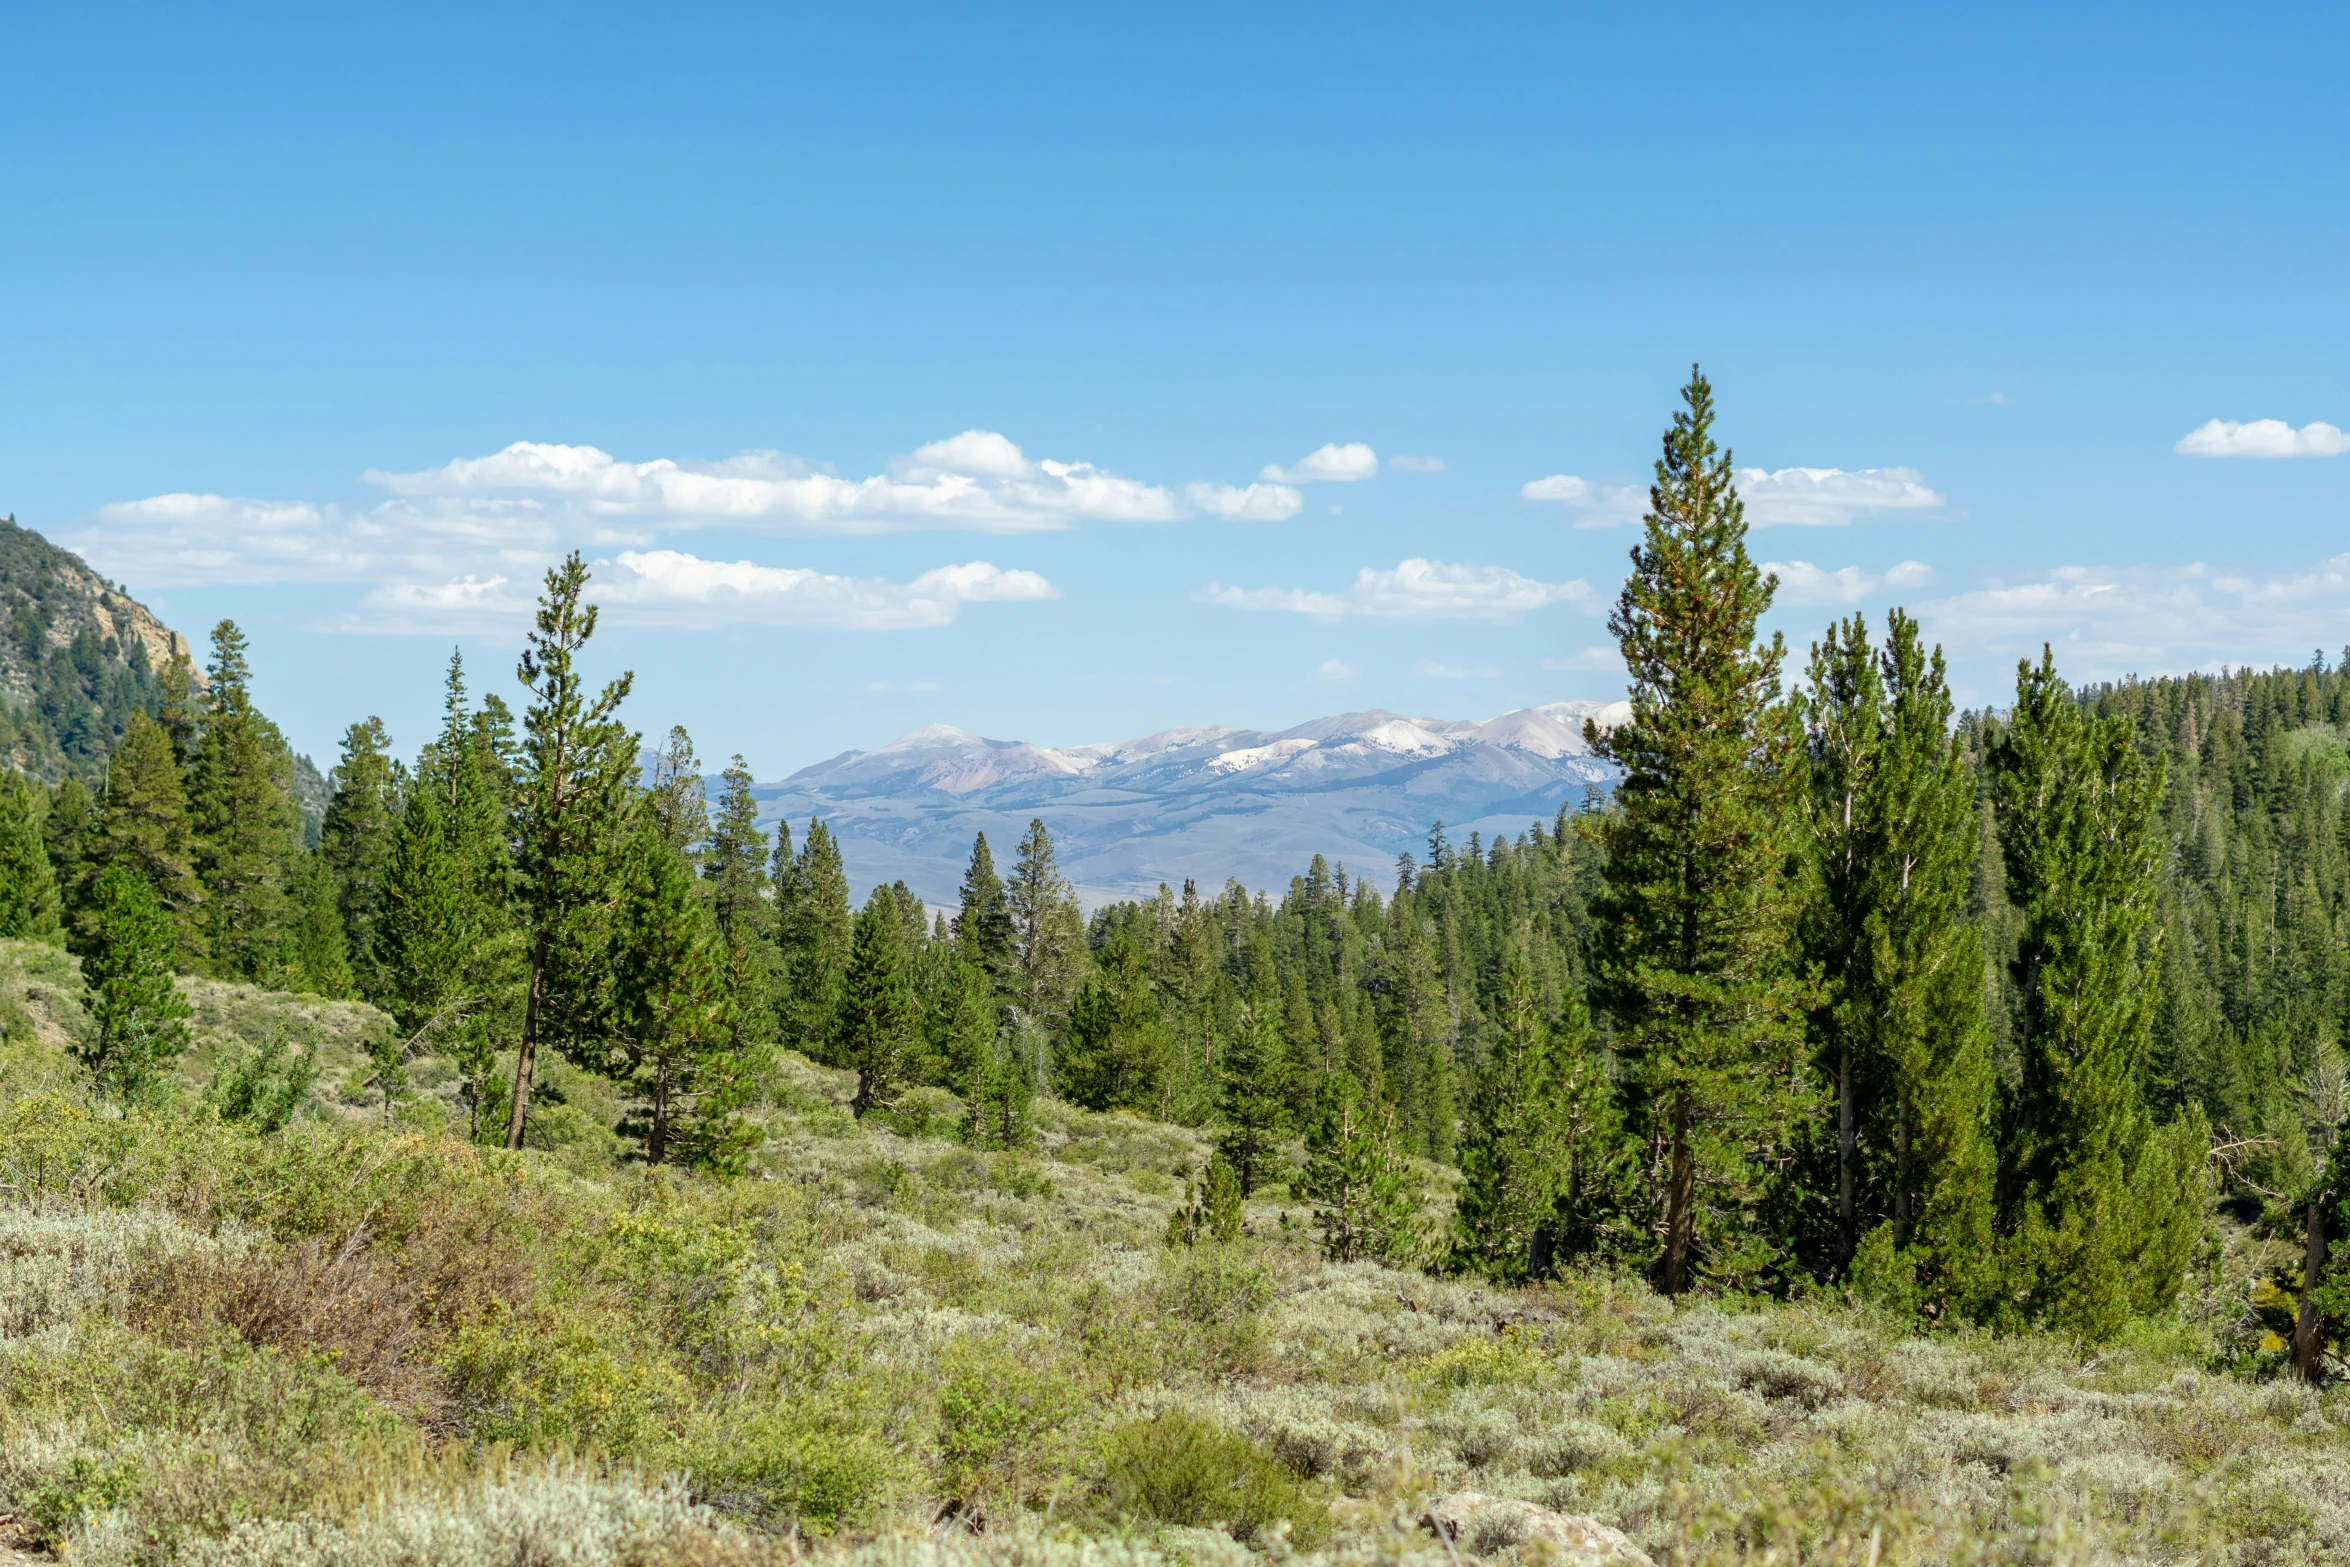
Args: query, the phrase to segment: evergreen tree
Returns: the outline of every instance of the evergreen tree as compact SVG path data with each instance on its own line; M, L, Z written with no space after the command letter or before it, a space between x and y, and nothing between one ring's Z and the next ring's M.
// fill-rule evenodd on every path
M839 1012L842 984L849 964L855 916L851 909L845 869L835 840L821 821L813 819L796 858L789 857L788 831L779 824L775 908L779 975L777 1012L784 1045L822 1059Z
M1279 1161L1279 1143L1287 1124L1285 1081L1280 1041L1258 1008L1246 1007L1220 1062L1222 1125L1216 1147L1237 1173L1242 1197L1251 1195L1274 1172Z
M1506 961L1488 1058L1476 1079L1460 1160L1463 1182L1456 1209L1454 1255L1459 1264L1506 1283L1523 1280L1536 1263L1538 1233L1552 1233L1567 1192L1570 1162L1579 1151L1589 1158L1600 1151L1589 1146L1600 1129L1573 1094L1588 1081L1576 1069L1590 1045L1578 1008L1568 1029L1556 1028L1541 1016L1530 965L1522 949L1512 951Z
M1596 990L1616 1023L1616 1047L1628 1070L1632 1124L1649 1145L1663 1250L1655 1276L1668 1294L1690 1289L1701 1265L1733 1278L1769 1265L1751 1218L1764 1189L1757 1170L1776 1161L1800 1103L1790 1088L1803 992L1789 968L1783 820L1800 737L1779 697L1783 642L1756 643L1756 624L1776 589L1749 558L1730 454L1712 441L1712 389L1694 370L1657 465L1644 539L1610 624L1630 674L1630 720L1604 733L1587 723L1587 740L1624 769L1612 811L1591 820L1605 854L1605 890L1594 910Z
M717 820L709 835L708 851L702 869L709 886L713 912L721 935L763 949L771 940L768 927L767 839L758 824L752 777L739 753L723 773L723 789Z
M277 728L252 705L245 638L232 621L222 620L214 630L210 701L189 771L188 794L197 869L205 895L199 912L208 956L218 970L234 977L279 983L289 978L290 907L287 887L302 838L300 814L293 795L293 758Z
M175 952L197 957L202 951L196 912L203 896L194 869L190 817L181 773L164 732L144 715L134 714L109 762L105 801L73 900L79 914L76 925L77 940L93 940L97 903L86 887L105 866L119 864L132 870L152 891L173 920L178 934Z
M1058 1030L1065 1022L1085 961L1084 921L1068 883L1060 876L1051 839L1042 819L1033 819L1020 846L1014 868L1004 887L1012 924L1015 962L1014 1003L1048 1032Z
M746 1056L731 1013L725 947L707 904L696 893L694 872L673 840L674 823L658 793L646 796L629 858L629 884L620 910L614 952L614 1014L611 1044L589 1064L616 1080L635 1102L619 1129L637 1141L647 1164L674 1163L736 1172L760 1134L740 1113L753 1096L758 1064Z
M724 950L724 970L735 1049L739 1055L772 1042L776 1032L772 1006L777 977L777 960L766 870L767 841L759 826L750 773L738 753L723 774L724 786L717 820L711 831L703 872L712 915Z
M597 608L582 599L590 574L576 550L546 576L535 624L517 673L534 698L526 713L518 814L522 910L527 936L525 1007L510 1098L506 1146L520 1149L532 1091L538 1045L546 1038L569 1050L587 1046L601 1035L613 908L636 769L637 739L616 716L633 680L625 673L592 697L574 662L596 628Z
M344 737L341 760L332 777L333 793L322 821L319 851L336 882L339 912L348 942L350 967L364 983L372 986L383 881L401 804L397 779L389 752L390 737L379 717L349 726Z
M1400 1265L1410 1262L1418 1250L1421 1203L1409 1164L1399 1145L1393 1106L1364 1093L1352 1074L1332 1074L1324 1079L1315 1117L1305 1135L1306 1163L1300 1183L1300 1194L1318 1207L1315 1222L1326 1257L1335 1262L1374 1260Z
M833 1064L858 1073L851 1111L860 1118L873 1108L889 1108L906 1082L919 1044L920 1007L913 993L904 941L904 928L893 893L878 887L854 921L850 957L840 992L829 1054Z
M298 856L291 890L292 922L290 949L293 971L299 988L310 993L337 999L349 996L352 986L346 933L342 921L336 876L322 853L312 852Z
M126 1102L148 1097L190 1043L186 1020L192 1010L173 984L178 942L174 923L162 903L128 863L107 864L92 888L93 935L82 956L83 978L89 990L93 1032L75 1051L101 1091Z
M1808 712L1813 739L1806 819L1819 879L1804 922L1806 949L1826 983L1813 1017L1823 1072L1836 1085L1838 1126L1834 1269L1849 1268L1866 1225L1889 1224L1887 1243L1913 1277L1922 1269L1929 1299L1978 1308L1989 1281L1994 1164L1990 1119L1995 1094L1982 1011L1983 946L1966 908L1974 879L1976 783L1950 722L1951 706L1940 652L1924 653L1915 622L1896 610L1882 652L1872 653L1861 618L1834 627L1813 654Z
M1101 952L1096 970L1081 985L1071 1015L1067 1042L1059 1061L1059 1081L1064 1096L1088 1109L1149 1108L1158 1102L1168 1043L1143 955L1129 931L1120 928Z
M55 942L62 938L61 905L42 831L41 802L21 772L0 768L0 938Z
M948 940L930 942L916 963L917 991L923 1006L924 1081L970 1093L976 1080L992 1063L1001 1018L993 987L985 975L967 961L958 943Z
M999 1035L989 1039L971 1073L965 1093L968 1108L963 1137L970 1146L989 1149L1012 1149L1028 1146L1034 1135L1029 1112L1033 1094L1033 1081L1028 1067L1008 1040Z
M683 726L672 726L662 752L656 756L648 786L648 800L663 837L675 850L697 863L709 829L707 796L692 741Z
M999 995L1009 1000L1013 995L1018 964L1016 935L1006 889L996 870L984 833L976 834L968 866L960 891L960 906L953 930L967 961L988 977Z
M2039 666L2019 663L2016 706L1990 757L2009 896L2022 916L2013 976L2022 1002L2021 1075L2001 1171L2001 1223L2009 1238L2004 1296L2016 1313L2098 1338L2173 1300L2201 1226L2202 1170L2210 1140L2202 1116L2193 1109L2157 1130L2141 1100L2132 1064L2147 1052L2159 990L2156 953L2142 951L2140 938L2153 912L2162 848L2157 826L2164 767L2140 754L2129 719L2087 719L2045 655Z
M96 847L100 808L80 779L70 775L58 783L51 795L43 823L43 838L53 877L69 922L89 886L85 863Z

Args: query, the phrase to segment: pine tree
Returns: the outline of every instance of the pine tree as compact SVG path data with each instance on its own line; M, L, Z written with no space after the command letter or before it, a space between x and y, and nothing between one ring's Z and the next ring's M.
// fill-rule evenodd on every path
M1013 1000L1048 1033L1062 1028L1085 964L1084 923L1071 889L1059 873L1051 838L1041 819L1032 819L1004 889L1012 925L1016 968Z
M290 954L297 985L308 993L339 999L349 995L352 987L347 938L341 915L337 878L322 853L310 852L297 858L291 891L292 918Z
M623 1135L636 1139L648 1164L672 1162L729 1172L737 1171L760 1134L740 1113L753 1097L758 1063L747 1058L733 1018L727 984L726 949L707 904L696 893L694 871L672 839L674 825L659 794L648 794L640 808L614 946L614 1015L610 1044L584 1063L616 1080L636 1102L619 1126Z
M635 780L637 739L616 716L633 680L625 673L591 698L574 661L596 629L597 608L582 601L590 573L576 550L546 576L535 625L517 673L534 698L525 715L524 768L518 811L523 916L528 938L525 1007L510 1101L506 1146L520 1149L533 1085L537 1049L543 1038L572 1050L600 1034L618 862L624 846L629 795Z
M874 1108L889 1108L906 1082L918 1044L920 1007L913 993L904 941L904 928L893 893L877 888L855 919L850 957L837 1006L829 1054L832 1063L858 1074L851 1110L859 1119Z
M1018 963L1016 938L1006 888L997 873L984 833L976 834L968 866L960 891L960 906L953 930L967 961L987 975L999 995L1009 1001L1013 994Z
M1279 1142L1287 1124L1285 1081L1280 1040L1259 1009L1247 1006L1221 1060L1219 1105L1222 1124L1216 1147L1237 1173L1242 1197L1250 1196L1274 1172L1279 1160Z
M1460 1161L1463 1183L1456 1210L1454 1256L1462 1266L1512 1284L1525 1278L1535 1260L1537 1232L1549 1225L1564 1196L1575 1130L1566 1096L1574 1078L1572 1058L1589 1047L1581 1033L1565 1038L1540 1015L1530 967L1521 945L1507 958L1489 1055L1476 1079Z
M822 1060L839 1011L841 988L849 964L855 916L851 909L845 871L836 841L820 820L812 820L797 857L790 857L788 831L779 823L775 907L779 973L777 1013L784 1045Z
M75 928L80 939L87 941L94 914L87 884L105 865L124 864L145 881L174 920L179 933L179 951L192 957L201 954L201 936L195 915L203 896L194 869L190 817L181 774L164 733L143 715L134 714L109 762L106 797L72 902L82 912Z
M1836 1086L1838 1127L1834 1269L1850 1268L1866 1225L1890 1225L1885 1242L1903 1270L1926 1275L1928 1297L1947 1305L1976 1302L1987 1282L1994 1159L1988 1120L1995 1095L1982 1012L1983 948L1966 911L1974 876L1976 784L1950 722L1951 706L1940 652L1925 654L1914 621L1896 610L1882 652L1872 652L1861 617L1835 626L1813 651L1807 712L1813 741L1805 813L1818 881L1804 919L1805 949L1826 983L1813 1019L1823 1074Z
M754 782L739 753L723 773L723 791L716 823L709 832L708 850L702 869L711 893L713 913L722 936L761 948L769 943L766 857L769 851L765 833L758 827L757 804L751 792Z
M1067 1041L1058 1061L1059 1082L1063 1096L1093 1111L1121 1108L1148 1109L1158 1102L1168 1048L1166 1035L1143 956L1128 930L1119 928L1101 952L1096 970L1081 985L1071 1014Z
M189 773L188 794L197 869L205 893L200 913L208 957L219 971L235 977L282 984L289 977L288 940L291 925L288 883L303 831L293 793L292 756L277 728L252 705L245 639L233 621L223 620L214 628L211 697Z
M39 801L30 783L15 768L0 769L0 938L54 942L62 939L61 902L43 836Z
M968 1109L963 1138L970 1146L988 1149L1013 1149L1027 1146L1033 1138L1030 1110L1034 1085L1029 1069L1009 1040L999 1035L989 1039L973 1068L965 1092Z
M1800 736L1779 697L1783 642L1756 643L1756 624L1776 589L1749 558L1730 454L1712 442L1712 389L1695 370L1658 462L1644 537L1611 623L1630 675L1630 721L1604 733L1586 724L1592 748L1624 768L1613 810L1590 820L1606 855L1604 892L1594 909L1596 990L1616 1023L1616 1044L1631 1081L1627 1109L1650 1148L1664 1246L1656 1277L1668 1294L1690 1289L1701 1265L1732 1277L1768 1265L1750 1216L1762 1193L1755 1154L1779 1149L1799 1106L1790 1090L1803 992L1789 968L1783 826Z
M738 753L723 774L724 786L717 821L711 829L703 871L711 911L724 952L724 973L735 1052L741 1056L773 1042L776 1030L772 1007L778 967L766 872L767 840L758 825L751 775Z
M172 981L178 950L174 922L154 892L128 863L113 863L101 870L92 889L93 937L83 953L83 979L89 990L93 1032L75 1051L101 1091L126 1102L148 1097L190 1043L186 1020L192 1011Z
M1387 1102L1365 1094L1351 1074L1333 1074L1324 1079L1315 1117L1304 1136L1307 1156L1299 1193L1319 1208L1314 1221L1326 1256L1336 1262L1372 1260L1401 1265L1410 1262L1419 1250L1420 1198L1407 1160L1399 1146L1394 1109Z
M672 726L662 752L655 758L647 796L664 840L696 865L710 826L706 791L690 736L682 726Z
M383 880L401 803L397 779L389 753L390 737L379 717L349 726L343 739L342 758L331 779L334 790L322 822L319 851L337 882L339 911L350 948L350 966L363 983L370 984L376 960L375 938L381 907Z
M87 894L90 876L84 865L96 848L100 808L80 779L70 775L59 782L51 794L42 828L47 855L69 925L81 898Z
M2164 767L2140 754L2130 720L2085 718L2046 651L2039 666L2019 663L2016 706L1990 757L2009 895L2023 921L2013 972L2022 1001L2021 1079L2001 1173L2001 1223L2009 1238L2004 1295L2018 1314L2098 1338L2172 1300L2201 1227L2202 1170L2210 1140L2200 1112L2191 1110L2158 1130L2142 1103L2132 1066L2147 1050L2158 992L2158 954L2141 954L2140 937L2153 912L2162 847L2157 827Z
M967 961L958 943L948 940L931 942L917 963L918 993L923 1005L924 1080L968 1093L991 1062L1000 1027L1000 1014L993 987L985 975Z

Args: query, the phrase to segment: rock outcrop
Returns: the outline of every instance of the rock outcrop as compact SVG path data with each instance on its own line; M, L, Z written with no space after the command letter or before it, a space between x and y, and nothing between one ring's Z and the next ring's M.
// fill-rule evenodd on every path
M1515 1551L1523 1562L1540 1560L1571 1567L1654 1567L1652 1560L1622 1532L1588 1517L1561 1513L1526 1501L1460 1491L1430 1504L1425 1522L1467 1555L1490 1556Z

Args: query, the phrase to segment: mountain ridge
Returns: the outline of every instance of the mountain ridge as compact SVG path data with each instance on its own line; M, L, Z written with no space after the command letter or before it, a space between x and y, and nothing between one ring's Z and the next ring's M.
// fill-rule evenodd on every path
M798 835L816 815L841 839L854 891L901 879L928 903L953 904L974 834L986 832L1003 864L1031 818L1043 818L1054 837L1063 871L1089 906L1199 879L1216 888L1230 875L1253 887L1282 887L1317 855L1382 876L1441 819L1454 835L1516 833L1613 781L1615 768L1591 754L1580 730L1587 717L1606 728L1629 714L1627 704L1578 701L1519 708L1487 720L1442 719L1375 708L1328 715L1272 732L1219 724L1184 725L1124 740L1066 747L993 739L946 724L925 725L870 749L846 751L752 790L766 822L786 817Z

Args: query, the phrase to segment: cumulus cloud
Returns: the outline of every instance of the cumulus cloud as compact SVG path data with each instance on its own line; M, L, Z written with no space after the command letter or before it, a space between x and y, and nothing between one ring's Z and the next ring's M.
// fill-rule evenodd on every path
M1927 486L1921 473L1913 469L1896 467L1850 471L1832 468L1741 469L1735 477L1750 525L1756 527L1787 526L1845 526L1869 514L1938 508L1947 504L1945 497Z
M1283 588L1248 589L1212 584L1195 595L1202 601L1239 609L1307 614L1328 620L1352 616L1395 619L1470 619L1506 622L1556 603L1573 603L1594 614L1600 607L1588 582L1545 583L1504 567L1445 563L1414 557L1389 570L1363 567L1350 587L1334 592Z
M629 463L595 447L518 441L487 457L465 458L414 473L369 469L362 478L399 496L459 503L480 500L562 505L590 516L688 526L716 524L788 532L876 533L931 526L1011 533L1064 529L1086 520L1150 522L1175 520L1183 512L1172 492L1080 462L1033 459L999 433L974 429L918 448L879 475L845 480L778 451L753 451L715 463L667 458Z
M1325 661L1317 669L1318 678L1331 681L1344 681L1354 679L1360 673L1357 668L1338 659L1334 658Z
M627 551L597 563L588 596L612 619L628 623L696 628L725 624L753 623L851 630L922 629L950 624L964 604L1058 598L1060 591L1039 574L976 562L937 568L904 583L758 565L748 561L711 561L673 550ZM529 614L537 584L498 577L437 584L400 584L374 590L362 602L371 629L436 633L512 625Z
M1557 474L1522 484L1520 496L1527 501L1562 504L1579 514L1576 526L1582 528L1607 528L1639 521L1647 509L1648 495L1645 489L1626 485L1596 484L1572 474Z
M1448 471L1448 464L1442 457L1418 455L1397 455L1386 459L1386 468L1395 471L1418 473L1440 473Z
M1185 495L1191 504L1202 512L1236 521L1266 522L1287 520L1302 510L1303 498L1298 490L1282 484L1260 482L1241 487L1197 482L1186 487Z
M2296 429L2283 420L2267 419L2242 423L2213 419L2182 437L2174 448L2180 454L2203 457L2264 459L2338 456L2350 450L2350 435L2332 424L2317 421Z
M1780 579L1775 602L1779 607L1856 604L1884 592L1922 586L1933 578L1931 568L1918 561L1903 561L1881 573L1869 573L1853 565L1830 571L1806 561L1764 562L1760 569Z
M1373 448L1363 443L1330 444L1322 446L1288 467L1277 464L1267 464L1259 475L1259 479L1279 484L1305 484L1319 482L1355 482L1376 476L1380 462Z
M2052 644L2068 678L2103 678L2134 672L2149 675L2228 663L2302 662L2313 648L2339 646L2350 623L2350 554L2294 571L2255 573L2197 563L2181 566L2072 566L1916 605L1921 623L1957 655L2035 657L2043 642Z

